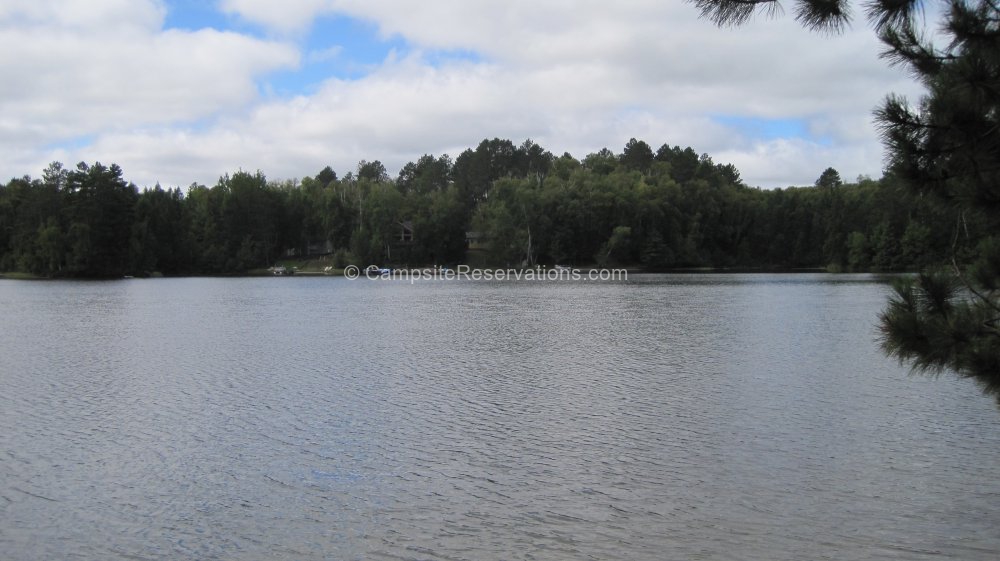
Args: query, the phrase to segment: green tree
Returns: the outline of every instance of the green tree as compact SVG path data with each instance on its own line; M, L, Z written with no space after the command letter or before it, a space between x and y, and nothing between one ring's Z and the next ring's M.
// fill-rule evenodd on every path
M629 170L638 171L642 173L648 173L654 160L654 155L652 150L647 143L631 138L624 148L623 154L620 159L622 166Z
M195 270L205 273L217 273L227 271L226 266L228 251L225 238L222 217L222 207L225 194L223 190L217 187L212 189L201 185L193 185L188 188L187 196L184 201L184 214L187 220L187 238L191 244L192 259Z
M642 249L641 256L642 263L648 268L652 270L657 270L669 267L674 264L674 256L672 250L668 247L659 231L653 230L647 237Z
M410 162L401 169L396 182L397 187L404 193L411 191L419 193L427 193L446 189L451 179L452 163L449 156L444 155L439 158L429 155L423 155L416 163Z
M993 0L942 1L936 45L921 26L925 16L922 0L876 0L868 5L867 15L885 46L884 56L892 63L907 68L923 85L926 92L916 104L892 94L875 113L890 157L889 171L914 192L938 199L938 203L956 211L958 223L948 272L929 273L897 284L896 293L881 318L883 348L891 355L910 362L917 370L938 371L948 369L980 381L986 391L1000 397L1000 237L996 232L1000 231L1000 6ZM795 17L808 28L837 31L851 20L851 3L846 0L796 0ZM759 9L775 12L778 8L776 0L691 0L707 17L720 24L743 24ZM988 234L976 238L965 234L964 225L970 220L984 223ZM968 264L962 261L959 244L976 247Z
M56 217L49 217L44 227L39 228L36 254L38 261L38 269L57 274L62 271L65 259L65 242L63 233Z
M549 172L555 159L552 154L530 139L526 139L517 150L518 159L520 160L520 167L525 176L545 177Z
M670 164L671 176L679 183L685 183L695 178L700 163L700 159L697 153L690 147L682 149L678 146L671 147L665 144L660 147L655 155L655 160Z
M466 217L459 193L453 186L443 191L434 192L422 197L419 206L412 217L415 231L416 242L420 254L425 262L436 264L458 263L463 260L465 248Z
M392 263L397 256L392 255L392 246L401 229L401 223L409 219L404 206L404 199L395 186L389 183L377 183L369 184L365 181L361 181L362 187L367 193L363 206L365 232L368 236L368 246L359 246L366 250L362 252L369 258L368 263L375 263L388 258Z
M588 154L583 161L583 166L587 169L596 174L607 175L614 171L618 165L618 159L610 149L603 148L596 153Z
M841 186L843 182L839 173L834 168L830 167L825 170L822 173L815 183L816 186L825 189L833 189Z
M384 183L389 181L389 177L384 165L378 160L371 161L361 160L358 165L357 176L359 180L367 180L376 183Z
M873 253L872 264L874 268L879 271L890 271L900 269L901 252L899 244L893 231L892 224L887 221L883 221L876 226L872 234L872 247Z
M325 166L317 175L315 179L319 183L321 187L327 187L333 182L337 180L337 175L333 169L329 166Z
M45 264L53 262L38 254L39 247L38 238L42 230L48 228L53 219L60 230L65 231L64 222L65 193L59 183L34 180L27 176L22 178L13 179L0 190L0 240L4 240L0 246L0 269L5 270L18 270L43 275L54 275L63 274L63 267L51 268Z
M241 170L221 178L214 189L221 194L220 216L225 252L225 269L229 271L240 271L268 265L276 258L284 243L280 238L280 226L285 208L284 199L277 190L270 187L263 173L259 171L252 173Z
M166 190L157 185L152 189L147 189L140 193L137 201L132 232L131 248L132 270L138 273L161 272L170 276L192 270L192 265L189 251L191 243L187 238L184 210L184 198L179 188Z
M602 247L597 259L598 263L602 265L608 264L614 256L618 255L627 250L632 240L632 231L631 227L625 226L616 226L608 240Z
M65 187L69 228L70 250L68 273L79 276L108 277L122 276L129 271L130 243L135 206L138 196L136 187L124 181L122 169L113 163L109 168L97 163L91 166L81 162L75 170L67 173Z
M901 257L907 266L921 269L931 264L929 260L928 249L932 243L932 229L919 221L913 220L908 223L900 243Z

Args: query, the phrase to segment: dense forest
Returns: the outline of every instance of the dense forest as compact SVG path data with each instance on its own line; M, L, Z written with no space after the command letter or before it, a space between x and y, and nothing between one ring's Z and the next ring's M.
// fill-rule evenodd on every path
M956 237L957 214L906 190L891 176L845 183L833 168L823 171L813 186L766 190L745 186L735 166L717 163L690 148L664 145L655 151L645 142L633 139L618 153L605 149L579 160L567 154L557 157L530 140L518 145L508 140L487 140L455 157L426 155L404 166L394 180L379 161L364 161L340 178L330 166L300 181L270 181L260 172L235 171L211 186L137 189L118 166L78 164L74 170L53 162L38 179L18 178L0 186L0 271L17 271L52 277L109 277L158 273L167 275L240 273L292 257L325 256L332 264L447 265L472 261L481 265L589 264L633 266L651 270L692 267L823 268L836 271L913 270L950 257ZM965 220L961 238L975 238L978 224Z

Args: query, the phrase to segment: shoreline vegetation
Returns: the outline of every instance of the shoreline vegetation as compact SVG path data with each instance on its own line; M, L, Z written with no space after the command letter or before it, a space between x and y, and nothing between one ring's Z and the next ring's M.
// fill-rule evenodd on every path
M732 164L716 164L709 155L665 144L655 151L647 143L632 138L619 154L605 148L580 160L567 153L557 157L530 140L519 144L492 138L456 157L427 155L405 165L393 179L379 161L363 161L341 178L330 166L300 180L269 181L261 171L224 174L214 186L139 188L125 180L121 167L81 163L71 170L53 162L37 180L27 176L0 185L0 270L5 278L94 278L262 275L278 264L309 274L371 264L389 268L451 267L531 269L540 266L623 268L639 272L760 271L898 272L919 270L957 255L960 262L972 253L954 244L955 211L912 193L890 174L878 180L862 177L848 184L832 167L823 171L812 186L767 190L746 185ZM985 226L971 218L963 223L969 248L983 234Z

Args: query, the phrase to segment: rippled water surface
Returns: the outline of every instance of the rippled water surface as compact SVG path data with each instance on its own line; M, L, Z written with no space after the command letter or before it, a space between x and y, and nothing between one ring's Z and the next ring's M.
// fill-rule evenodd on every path
M1000 409L968 380L914 377L877 350L874 324L890 288L873 277L810 275L635 276L627 283L354 282L331 278L169 279L85 283L0 281L0 557L7 559L838 559L997 559L1000 545Z

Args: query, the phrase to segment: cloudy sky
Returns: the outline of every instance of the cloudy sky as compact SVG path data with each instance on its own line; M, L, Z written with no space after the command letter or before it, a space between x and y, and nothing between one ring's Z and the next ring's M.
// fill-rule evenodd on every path
M846 179L882 173L883 154L870 113L890 91L914 96L918 91L904 73L878 60L879 45L863 21L840 37L803 32L790 18L760 19L742 29L717 29L682 0L501 0L465 1L421 0L3 0L0 11L0 178L38 176L50 161L118 163L136 185L187 186L194 182L211 185L225 172L260 169L271 179L301 178L330 165L341 175L355 169L359 159L381 160L391 173L423 154L457 154L485 138L532 139L557 155L567 151L579 159L606 146L618 153L631 136L647 141L654 149L663 144L689 146L721 163L735 163L747 183L766 187L811 184L827 166L836 167Z

